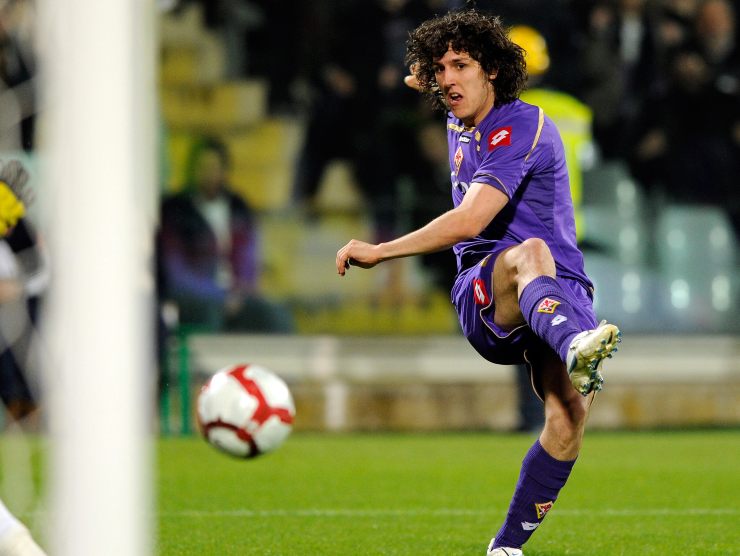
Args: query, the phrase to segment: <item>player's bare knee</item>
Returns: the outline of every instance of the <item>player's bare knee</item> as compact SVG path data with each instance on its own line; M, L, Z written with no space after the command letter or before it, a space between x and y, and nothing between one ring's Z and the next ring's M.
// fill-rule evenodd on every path
M529 238L523 242L520 246L522 249L523 255L530 263L539 265L548 264L553 260L551 252L546 242L539 238Z
M520 280L528 281L537 276L544 275L555 276L555 265L553 257L549 248L545 241L539 238L530 238L519 244L517 255L518 255L517 266L519 273Z

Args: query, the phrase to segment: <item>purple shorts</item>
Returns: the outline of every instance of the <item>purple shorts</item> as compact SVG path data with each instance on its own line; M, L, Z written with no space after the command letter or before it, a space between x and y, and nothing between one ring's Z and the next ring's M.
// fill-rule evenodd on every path
M494 263L500 251L491 254L473 267L463 270L458 276L452 290L452 298L464 335L480 355L493 363L510 365L525 363L525 351L547 349L546 344L525 324L509 331L504 331L493 322L495 303L492 294L492 275ZM596 328L597 322L593 308L593 297L591 291L578 280L557 276L557 281L563 288L565 294L570 302L580 328L584 330Z

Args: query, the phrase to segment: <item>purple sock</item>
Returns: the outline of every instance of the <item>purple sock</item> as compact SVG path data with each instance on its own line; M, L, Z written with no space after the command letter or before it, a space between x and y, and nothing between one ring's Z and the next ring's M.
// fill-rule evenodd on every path
M557 498L559 492L567 481L575 461L563 461L557 460L548 454L537 440L524 458L519 478L504 524L495 537L494 547L502 547L521 548L541 522Z
M543 340L565 361L570 343L575 335L581 332L570 302L562 288L555 278L543 275L534 279L523 289L519 301L520 308L525 319L537 336Z

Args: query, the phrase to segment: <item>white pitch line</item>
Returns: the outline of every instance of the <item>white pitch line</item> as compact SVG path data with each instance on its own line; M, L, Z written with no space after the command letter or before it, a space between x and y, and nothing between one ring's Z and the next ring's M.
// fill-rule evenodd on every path
M438 509L338 509L291 509L255 510L241 509L208 511L210 510L184 510L160 512L160 517L259 517L375 517L422 516L476 516L495 515L505 513L505 509L495 510ZM554 511L551 515L571 516L594 515L618 517L678 516L735 516L740 514L740 510L732 508L663 508L641 509L609 509L599 508L586 510L566 509Z

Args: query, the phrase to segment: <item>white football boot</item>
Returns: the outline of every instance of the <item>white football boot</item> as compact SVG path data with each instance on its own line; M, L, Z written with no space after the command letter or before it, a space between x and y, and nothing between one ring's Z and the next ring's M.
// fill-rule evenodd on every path
M596 329L584 331L575 336L569 347L566 362L566 366L572 384L576 390L584 396L588 395L592 391L602 390L603 378L598 369L603 359L612 357L613 353L617 351L617 344L621 342L621 333L617 327L602 320Z
M519 549L515 548L502 547L492 548L491 549L490 545L486 556L523 556L523 552ZM493 541L490 543L493 544Z

